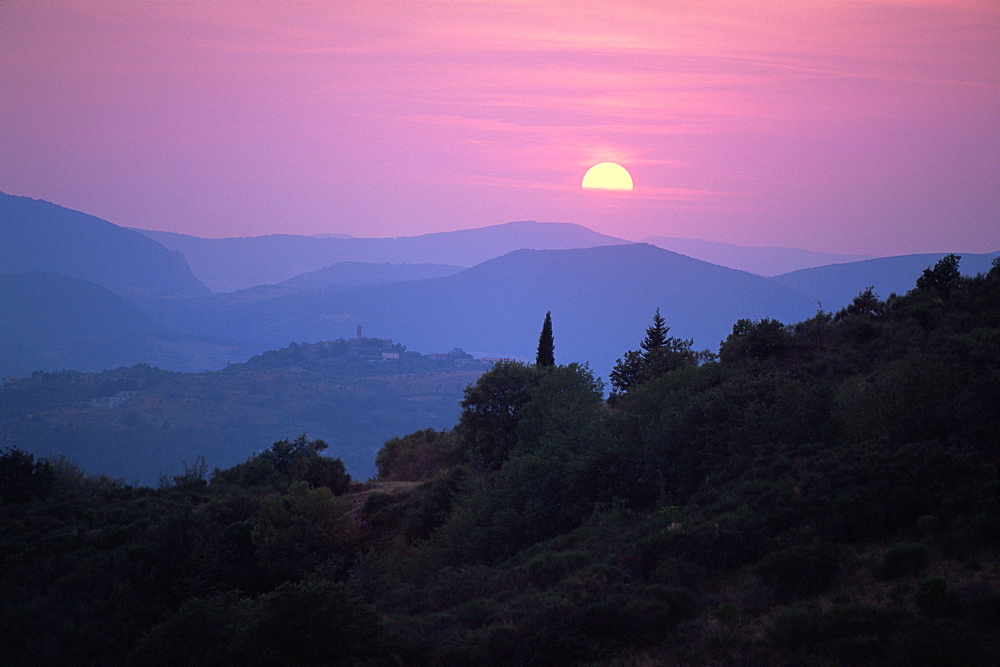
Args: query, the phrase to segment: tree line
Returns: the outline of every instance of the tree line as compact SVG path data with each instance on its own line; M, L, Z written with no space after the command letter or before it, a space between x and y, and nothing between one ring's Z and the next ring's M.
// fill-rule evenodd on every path
M952 255L923 273L908 293L882 299L868 288L844 309L789 325L769 319L737 321L716 355L693 351L690 341L674 339L658 310L635 351L626 352L612 371L610 397L585 364L556 364L552 313L546 313L534 364L501 361L466 389L457 426L445 431L426 429L389 440L377 455L378 478L358 485L307 436L278 442L236 467L211 472L197 464L153 490L84 475L67 461L38 460L18 450L0 456L0 629L0 656L6 663L167 664L658 664L991 665L999 659L1000 590L991 576L997 562L1000 476L996 436L1000 421L1000 265L980 277L961 277Z

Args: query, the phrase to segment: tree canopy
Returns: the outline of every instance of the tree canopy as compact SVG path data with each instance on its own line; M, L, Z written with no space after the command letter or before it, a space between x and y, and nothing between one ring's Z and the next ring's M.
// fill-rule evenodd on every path
M953 254L948 254L940 260L932 267L924 270L916 282L916 289L926 291L939 291L947 289L958 281L961 276L959 269L960 256Z
M646 334L640 345L641 350L631 350L625 353L624 357L618 360L610 374L610 381L615 391L619 393L627 392L630 388L649 381L666 373L710 360L715 357L709 351L697 352L692 349L693 340L666 336L670 329L657 308L654 314L652 323L646 330Z
M446 432L427 429L389 440L378 457L379 479L357 484L306 435L279 441L237 466L206 475L202 464L155 489L85 474L69 461L41 459L15 448L0 452L0 659L3 664L497 664L1000 665L996 623L1000 588L994 577L1000 551L1000 450L995 446L1000 416L1000 262L986 276L945 278L946 290L917 288L884 301L867 289L847 308L789 325L770 319L737 321L718 359L705 364L656 319L636 352L635 380L608 405L587 366L500 362L466 389L459 426Z

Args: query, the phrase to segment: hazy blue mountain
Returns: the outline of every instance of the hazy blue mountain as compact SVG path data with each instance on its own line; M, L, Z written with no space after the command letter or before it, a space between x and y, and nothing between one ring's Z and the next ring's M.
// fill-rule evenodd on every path
M599 374L606 376L614 361L626 351L637 347L656 308L660 308L675 337L694 338L696 347L715 349L740 317L772 317L791 322L814 314L815 300L763 277L714 265L645 244L636 244L568 250L519 250L448 277L326 292L298 292L276 288L260 288L198 300L197 304L174 304L174 310L164 313L177 327L197 334L234 340L250 349L276 348L290 341L328 340L352 335L356 325L362 324L366 335L407 341L410 348L424 353L446 351L456 346L483 356L506 356L532 360L545 312L552 310L557 362L590 361Z
M903 294L913 288L916 280L924 270L935 264L948 253L930 253L888 257L801 270L775 276L773 280L812 297L821 304L825 310L834 311L846 306L862 291L871 285L883 300L891 293ZM985 254L961 254L960 271L966 275L989 272L992 259L998 256L1000 252Z
M347 286L378 285L420 279L444 277L463 271L463 267L437 264L397 264L383 263L341 262L321 269L296 276L279 284L281 286L302 289L322 289Z
M225 347L176 335L120 296L100 285L72 277L49 273L31 272L0 276L0 376L26 376L37 370L48 371L63 369L94 371L143 362L183 370L222 366L233 351Z
M869 259L871 256L828 253L781 247L753 247L675 237L649 237L644 241L656 246L718 265L745 271L764 276L772 276L802 269L839 263Z
M22 361L17 354L4 356L0 361L0 375L22 375L37 370L56 368L76 368L99 369L101 359L112 353L112 347L134 346L132 341L157 331L157 326L142 311L104 287L71 277L48 273L35 272L0 276L0 341L11 350L23 350L28 357ZM46 366L33 366L41 360L47 361Z
M565 249L630 243L624 240L600 234L575 224L523 221L465 230L395 238L320 238L313 236L273 235L254 237L207 239L166 232L140 231L169 248L183 252L197 278L216 292L228 292L264 284L276 284L303 273L320 269L341 262L441 264L469 267L520 248Z
M37 271L57 273L111 287L119 291L171 295L205 295L209 290L193 276L182 254L168 249L144 235L89 215L43 201L0 193L0 275Z

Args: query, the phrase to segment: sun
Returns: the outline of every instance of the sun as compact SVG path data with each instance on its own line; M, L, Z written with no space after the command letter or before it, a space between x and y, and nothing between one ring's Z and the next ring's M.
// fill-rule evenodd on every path
M620 165L612 162L602 162L591 167L583 177L582 187L586 189L596 189L626 191L633 191L633 181L628 171Z

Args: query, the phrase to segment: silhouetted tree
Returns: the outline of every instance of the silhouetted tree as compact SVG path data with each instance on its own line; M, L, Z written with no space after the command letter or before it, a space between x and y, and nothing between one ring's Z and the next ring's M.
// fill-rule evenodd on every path
M47 497L53 484L54 478L52 467L46 459L35 460L33 453L23 451L15 447L0 453L0 505L7 503L24 502Z
M960 276L959 268L960 256L950 253L937 262L934 267L925 269L916 282L916 289L924 291L940 291L945 290L953 284Z
M653 322L646 330L646 337L640 342L641 350L629 350L615 365L609 376L612 385L617 392L624 392L636 385L685 366L695 365L713 358L709 352L698 353L692 350L693 340L666 336L670 329L657 308L653 318Z
M283 489L295 481L304 481L314 487L328 487L336 495L345 494L350 484L350 477L341 459L322 456L320 453L328 448L327 443L319 439L309 441L304 433L293 440L285 439L275 442L270 449L256 454L245 462L231 469L217 472L213 480L234 483L248 487L270 485Z
M665 319L661 316L659 308L657 308L653 317L653 324L646 329L646 338L641 342L641 346L647 355L663 347L667 342L667 334L669 327L665 325Z
M481 376L476 383L467 387L461 404L462 412L457 429L472 456L492 468L498 469L518 440L518 425L521 409L530 398L532 386L536 383L539 374L537 368L520 362L503 360L494 365L492 369Z
M550 367L555 365L554 352L554 342L552 328L551 313L549 310L546 314L538 344L536 359L536 366Z
M841 314L848 315L879 316L884 313L887 305L879 299L878 295L874 290L874 286L868 286L865 290L861 292L856 296L851 304L838 314L838 319L842 318Z
M787 352L792 340L792 336L783 323L775 319L765 318L754 320L744 318L739 320L734 324L732 332L720 346L720 357L724 363L733 363L750 359L761 359L769 357L779 357Z

